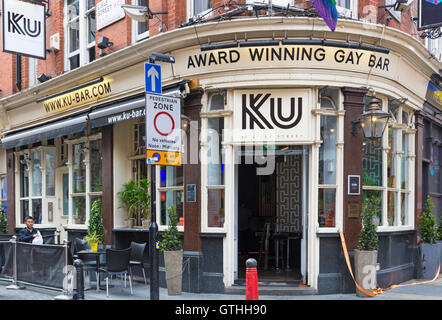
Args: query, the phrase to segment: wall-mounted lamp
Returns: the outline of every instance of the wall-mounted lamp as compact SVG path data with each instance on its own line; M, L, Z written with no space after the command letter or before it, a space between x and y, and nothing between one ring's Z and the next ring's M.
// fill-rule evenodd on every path
M174 56L159 53L155 53L153 52L149 57L149 61L150 63L154 63L157 61L171 63L175 63L175 60Z
M181 125L182 131L183 129L186 133L188 132L191 119L187 116L183 114L181 116Z
M51 76L49 76L44 73L40 75L37 79L40 83L46 82L47 81L51 79Z
M379 108L379 104L380 100L376 97L372 97L369 101L369 105L368 110L363 113L359 119L352 120L352 136L357 136L359 127L362 127L365 138L374 139L382 137L384 132L387 125L388 119L390 118L390 114L384 111Z

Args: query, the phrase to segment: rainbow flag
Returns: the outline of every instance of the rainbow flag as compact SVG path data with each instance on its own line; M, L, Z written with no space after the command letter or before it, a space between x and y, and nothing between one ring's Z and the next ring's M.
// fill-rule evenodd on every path
M318 13L323 19L332 31L334 31L336 27L338 16L337 10L336 7L336 0L312 0L313 5L317 11Z

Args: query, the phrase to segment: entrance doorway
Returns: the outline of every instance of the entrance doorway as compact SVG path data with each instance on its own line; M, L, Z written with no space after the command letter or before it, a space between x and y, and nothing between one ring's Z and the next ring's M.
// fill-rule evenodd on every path
M307 177L308 148L301 146L277 146L275 152L275 169L271 174L263 175L257 175L257 169L261 166L246 159L247 153L243 150L241 154L241 163L237 167L238 186L237 197L238 230L237 245L238 258L237 262L237 283L240 284L245 281L245 263L248 258L254 258L258 263L258 278L260 282L273 284L288 283L296 284L305 283L306 257L306 209L308 184Z

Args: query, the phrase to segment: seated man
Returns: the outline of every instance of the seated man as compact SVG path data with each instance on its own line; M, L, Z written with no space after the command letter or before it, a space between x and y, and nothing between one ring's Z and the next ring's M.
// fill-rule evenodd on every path
M26 227L19 232L19 241L21 242L25 242L32 243L33 239L37 237L41 236L37 229L33 227L34 223L33 217L29 216L27 216L24 221L26 225Z

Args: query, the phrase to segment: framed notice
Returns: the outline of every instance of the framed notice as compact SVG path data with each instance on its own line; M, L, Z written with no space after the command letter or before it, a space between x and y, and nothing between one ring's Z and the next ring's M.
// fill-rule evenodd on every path
M196 184L187 184L186 187L186 202L196 202Z
M360 176L358 175L349 175L348 178L348 195L360 195Z

